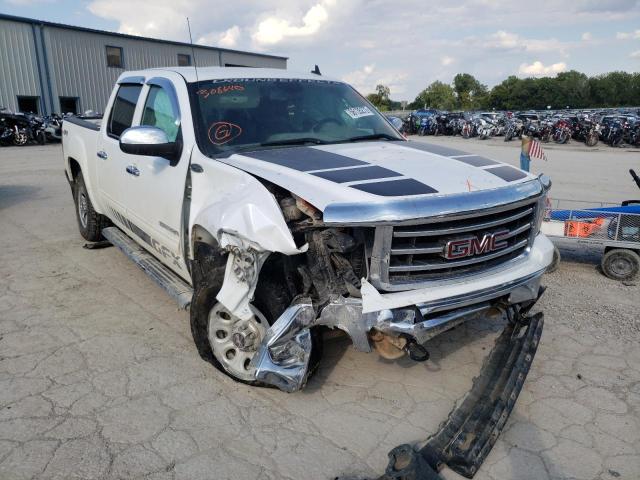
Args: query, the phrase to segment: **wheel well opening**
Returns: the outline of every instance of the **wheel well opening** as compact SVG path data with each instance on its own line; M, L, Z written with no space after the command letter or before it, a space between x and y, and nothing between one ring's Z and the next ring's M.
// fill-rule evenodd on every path
M69 158L69 167L71 171L72 177L72 181L76 179L81 170L79 163L74 159L70 157Z

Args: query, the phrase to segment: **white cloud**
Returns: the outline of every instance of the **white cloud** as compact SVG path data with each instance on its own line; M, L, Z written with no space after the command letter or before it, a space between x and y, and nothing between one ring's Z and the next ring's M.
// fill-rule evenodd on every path
M440 60L441 65L444 66L449 66L455 62L455 59L452 57L444 55Z
M555 75L559 73L567 70L567 65L563 62L557 63L547 66L546 66L540 61L536 61L531 64L522 63L519 68L519 73L523 75L538 76L546 76Z
M629 56L632 58L636 59L640 59L640 50L639 50L632 52Z
M365 65L362 69L350 72L346 74L342 77L342 80L350 84L362 93L368 93L367 89L368 90L373 91L370 87L371 83L375 83L371 79L376 67L375 64Z
M255 32L252 37L257 44L264 45L273 45L278 43L288 37L303 37L312 35L318 32L323 25L328 21L329 17L328 9L337 2L334 0L322 0L310 8L303 17L301 26L295 26L287 19L276 16L270 16L263 20L259 23Z
M509 32L500 30L490 35L483 41L485 45L490 48L501 50L521 51L534 53L549 52L556 52L565 55L567 49L573 46L570 42L563 42L554 38L546 39L538 39L526 38L514 33Z
M364 65L362 69L350 72L342 76L342 80L353 86L363 95L374 92L376 85L383 84L390 88L392 98L398 98L398 96L406 93L406 81L409 76L407 72L391 69L383 71L378 71L375 64Z
M489 46L496 48L511 49L519 48L523 47L522 41L518 35L501 30L495 33L490 35L489 40Z
M607 13L623 13L626 11L631 10L637 7L637 0L574 0L573 2L575 11L578 13L594 13L598 14Z
M393 0L239 0L212 3L205 0L155 0L151 3L127 0L88 0L88 9L103 21L82 17L83 26L100 28L106 21L121 32L189 42L185 18L189 16L194 39L207 44L287 56L289 69L307 72L317 63L324 75L350 79L354 74L357 87L364 93L372 92L378 81L389 81L393 99L411 99L434 80L451 83L453 74L466 71L491 87L524 64L526 68L538 60L542 65L542 71L557 62L564 62L577 70L592 74L635 68L638 60L631 60L629 54L640 47L633 44L640 21L639 0L577 0L568 3L555 0L536 0L535 8L508 0L460 0L456 2L432 2L427 9L423 0L404 0L400 9ZM632 46L619 55L610 55L611 47L617 31ZM45 0L3 0L7 2L36 2ZM374 66L368 76L364 66ZM592 33L593 25L598 25L598 33ZM585 33L594 34L588 41Z
M585 41L591 41L593 38L592 34L589 32L584 32L581 37L582 40Z
M241 34L241 30L239 26L235 25L234 26L221 33L217 32L213 32L202 36L195 42L202 45L207 45L218 46L226 48L233 48L237 46Z
M50 3L54 0L5 0L6 3L20 7L24 7L31 6L41 3Z
M229 47L234 47L237 45L240 34L240 29L236 24L234 26L225 31L221 36L219 42L220 46L226 47L231 48Z
M636 30L632 32L617 32L615 37L619 40L636 39L640 39L640 30Z

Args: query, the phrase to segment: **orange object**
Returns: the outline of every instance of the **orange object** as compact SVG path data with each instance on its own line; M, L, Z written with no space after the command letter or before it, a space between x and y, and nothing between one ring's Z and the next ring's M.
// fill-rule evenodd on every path
M581 221L573 220L569 220L565 221L565 226L564 235L568 237L587 237L592 234L602 226L604 222L604 218L600 217L593 220L585 220Z

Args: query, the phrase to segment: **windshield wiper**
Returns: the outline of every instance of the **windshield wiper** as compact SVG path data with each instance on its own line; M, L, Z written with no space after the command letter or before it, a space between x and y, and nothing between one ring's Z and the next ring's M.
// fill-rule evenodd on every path
M265 142L261 143L260 146L270 146L293 145L316 144L326 144L327 142L317 138L311 137L303 137L301 138L297 138L280 140Z
M352 137L345 140L342 142L354 142L370 140L384 139L392 141L400 141L404 139L388 134L384 133L377 133L375 134L366 135L360 136Z

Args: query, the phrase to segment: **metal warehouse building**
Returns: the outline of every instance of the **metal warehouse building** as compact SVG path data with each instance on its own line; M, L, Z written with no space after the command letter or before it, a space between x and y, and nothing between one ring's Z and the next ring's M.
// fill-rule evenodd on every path
M0 14L0 106L14 111L33 112L45 115L52 113L77 113L88 110L103 112L114 83L122 71L157 67L194 65L192 48L190 44L115 33ZM195 45L195 60L198 66L246 66L253 67L286 68L287 58L283 57Z

